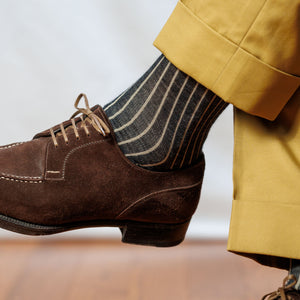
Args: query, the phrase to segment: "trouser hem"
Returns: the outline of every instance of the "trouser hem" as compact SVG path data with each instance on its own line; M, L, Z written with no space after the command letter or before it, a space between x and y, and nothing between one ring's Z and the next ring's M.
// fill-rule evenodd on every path
M217 32L210 27L194 14L189 8L179 1L175 9L162 30L154 42L155 46L178 68L189 75L222 98L225 101L248 113L265 118L273 121L300 85L300 78L284 72L267 64Z
M228 250L249 257L253 258L262 264L280 268L286 268L290 258L295 259L300 259L300 241L298 238L300 230L300 224L298 221L300 213L300 206L295 204L275 203L238 200L233 201L230 229L228 243Z

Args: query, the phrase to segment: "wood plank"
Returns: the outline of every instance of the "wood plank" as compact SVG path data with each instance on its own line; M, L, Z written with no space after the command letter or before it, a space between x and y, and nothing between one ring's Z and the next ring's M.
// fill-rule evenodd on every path
M264 293L274 290L281 284L285 271L264 267L251 260L226 252L226 241L204 241L188 240L176 247L168 248L161 248L127 245L115 240L63 238L57 238L22 238L18 240L0 240L0 300L7 300L91 300L95 299L116 300L164 300L168 299L177 300L197 300L202 299L215 300L249 300L260 299Z

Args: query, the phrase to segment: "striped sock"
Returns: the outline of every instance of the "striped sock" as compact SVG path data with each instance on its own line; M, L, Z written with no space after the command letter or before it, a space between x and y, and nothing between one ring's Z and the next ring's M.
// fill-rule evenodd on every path
M300 291L300 260L295 259L291 259L290 262L290 267L289 274L294 275L296 278L297 282L295 286L293 287L297 290ZM291 282L292 281L288 281L287 284L290 284Z
M211 126L227 105L222 99L187 75L179 70L162 55L161 55L145 74L132 86L112 102L106 105L104 109L113 126L118 144L125 156L134 163L144 168L159 171L164 171L188 167L201 159L202 147Z

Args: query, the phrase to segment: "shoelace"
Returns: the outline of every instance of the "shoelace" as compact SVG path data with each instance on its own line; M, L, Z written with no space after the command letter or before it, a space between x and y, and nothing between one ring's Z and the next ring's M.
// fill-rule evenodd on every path
M110 133L110 131L106 124L97 115L92 112L89 105L87 96L85 94L81 93L77 98L74 105L77 110L70 118L72 125L68 125L65 129L63 123L60 124L60 132L54 132L53 128L50 129L51 136L55 147L58 147L58 143L56 137L61 134L64 138L66 145L69 142L67 134L67 129L72 128L74 132L77 139L80 139L80 137L74 120L75 116L81 113L80 120L81 118L81 125L84 129L85 132L89 137L90 133L86 124L87 121L94 127L96 131L105 136ZM79 104L82 98L84 99L85 103L85 108L78 107Z
M264 300L274 300L276 299L287 300L287 293L291 291L294 291L293 287L296 285L297 281L296 277L293 275L289 274L288 276L284 278L282 287L278 288L278 290L267 294L261 299ZM292 281L288 284L286 283L290 281L290 280Z

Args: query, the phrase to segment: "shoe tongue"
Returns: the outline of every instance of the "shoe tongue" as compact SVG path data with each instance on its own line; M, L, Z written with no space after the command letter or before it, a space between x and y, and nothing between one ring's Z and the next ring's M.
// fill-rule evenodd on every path
M91 108L91 109L95 115L96 115L102 119L108 127L111 133L112 131L113 133L113 128L105 112L101 106L100 105L96 105Z
M96 105L91 108L91 110L92 112L103 120L110 130L111 132L112 130L112 128L110 123L104 111L100 105ZM46 130L41 132L37 134L32 138L35 139L42 137L47 137L51 136L50 130L48 129ZM72 125L71 120L67 120L62 123L64 128L65 128ZM52 127L53 131L55 132L60 130L60 124L56 125L57 126ZM79 122L81 121L80 117L76 117L75 119L75 123Z

